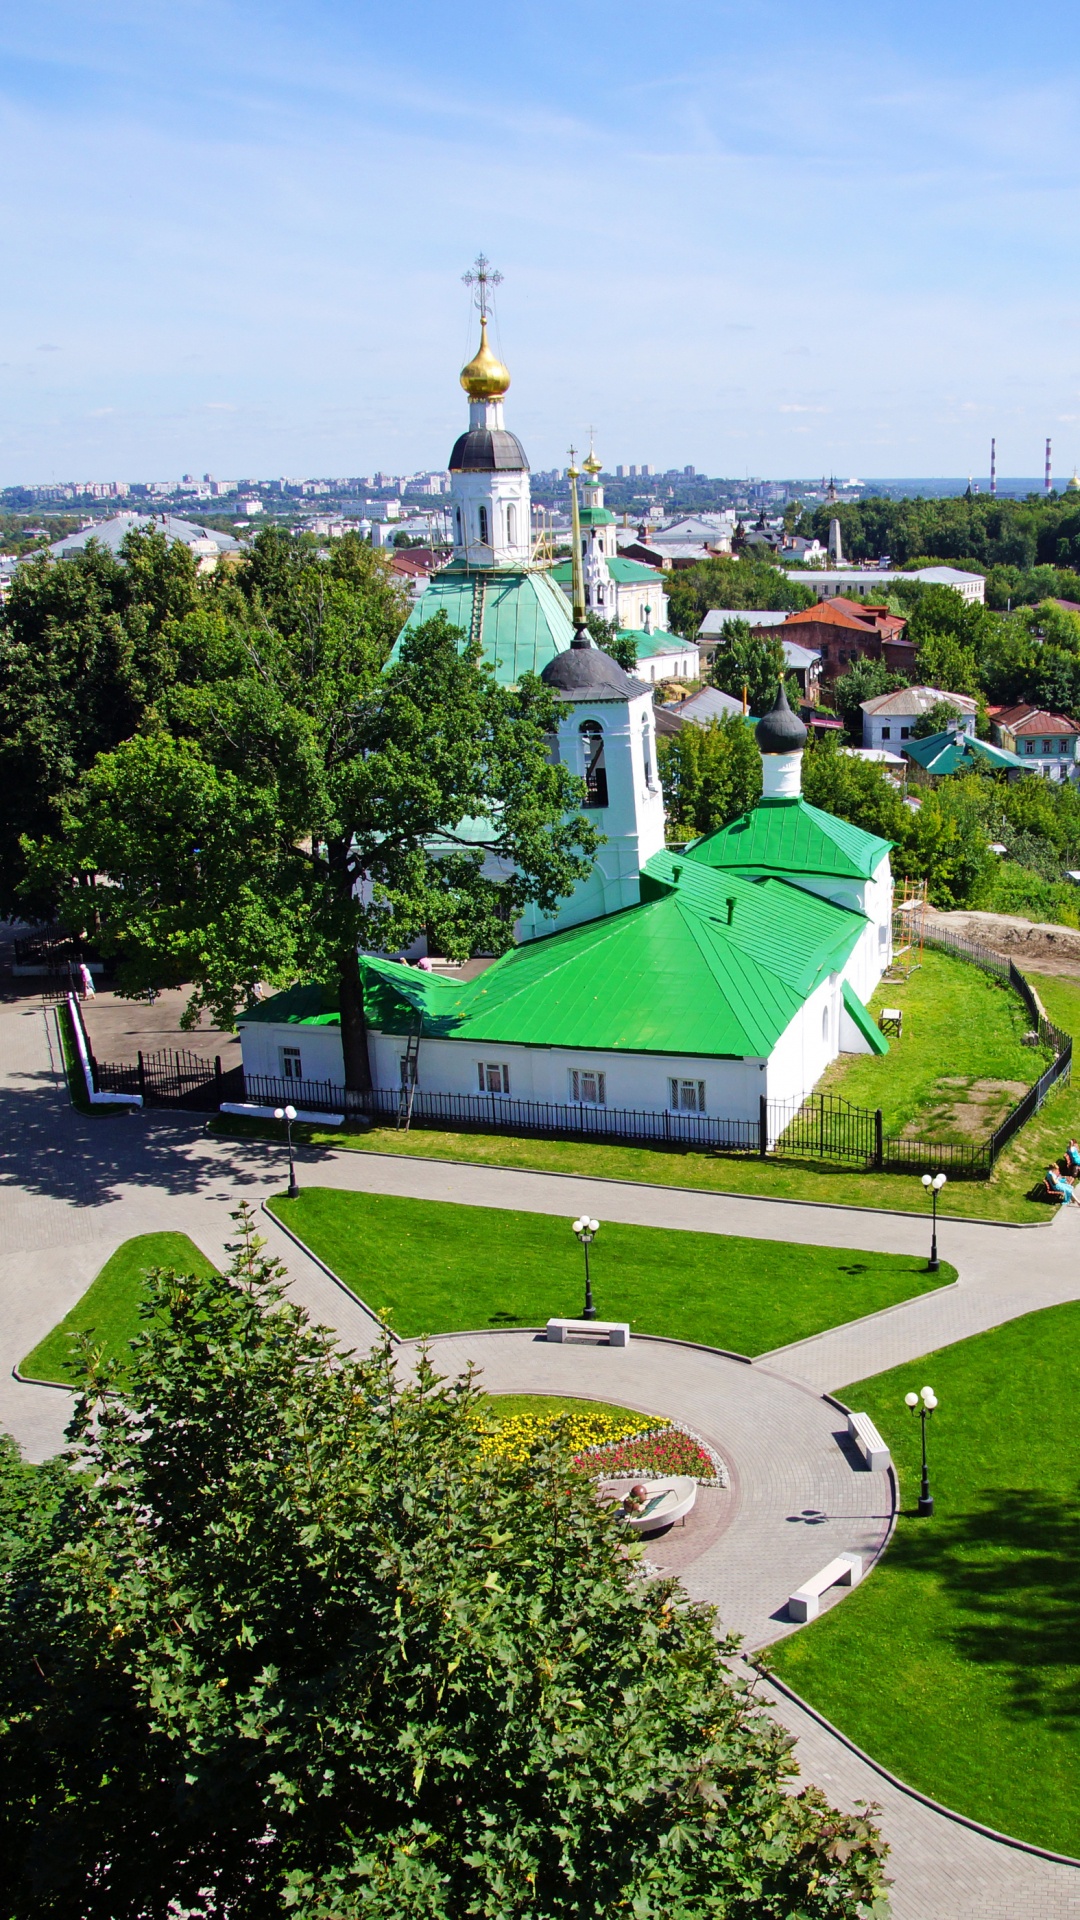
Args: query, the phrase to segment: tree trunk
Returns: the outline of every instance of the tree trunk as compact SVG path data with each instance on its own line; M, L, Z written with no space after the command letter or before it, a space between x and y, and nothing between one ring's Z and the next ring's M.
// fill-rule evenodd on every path
M339 978L339 997L345 1084L347 1090L363 1093L372 1091L372 1079L358 954L353 950L342 960Z

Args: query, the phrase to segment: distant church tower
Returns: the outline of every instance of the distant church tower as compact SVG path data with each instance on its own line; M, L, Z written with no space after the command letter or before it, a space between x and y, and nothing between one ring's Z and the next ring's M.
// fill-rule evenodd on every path
M665 817L657 761L652 688L622 671L616 661L592 644L586 626L582 529L577 490L578 471L572 463L568 474L571 480L574 637L570 647L550 661L540 674L561 705L555 742L559 760L586 781L584 811L605 836L591 873L549 918L542 918L535 908L527 909L521 925L522 937L531 938L638 904L640 896L639 875L645 862L664 847Z

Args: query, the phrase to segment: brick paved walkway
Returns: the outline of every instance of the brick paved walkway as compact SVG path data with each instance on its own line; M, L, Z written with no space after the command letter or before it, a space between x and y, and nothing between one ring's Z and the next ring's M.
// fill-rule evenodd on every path
M885 1525L884 1477L855 1470L834 1436L841 1425L819 1393L1029 1310L1080 1294L1079 1218L1058 1217L1045 1229L1014 1229L948 1221L940 1250L960 1271L959 1285L778 1352L749 1367L669 1342L638 1341L628 1350L546 1347L518 1333L451 1337L436 1343L437 1361L449 1371L471 1356L484 1362L487 1385L522 1390L543 1385L605 1398L620 1380L619 1398L648 1410L675 1411L717 1444L732 1466L731 1512L725 1531L680 1570L688 1591L713 1600L754 1646L786 1630L775 1616L792 1587L843 1545L872 1550ZM24 1001L0 1005L0 1417L35 1459L61 1446L69 1398L56 1390L16 1384L10 1369L69 1310L114 1248L137 1232L183 1230L212 1258L221 1260L239 1198L257 1202L283 1185L283 1154L277 1147L207 1138L200 1122L168 1114L80 1116L69 1107L50 1026L39 1006ZM608 1220L885 1251L924 1252L927 1232L921 1219L374 1155L305 1153L302 1177L345 1188L574 1215L586 1207ZM1080 1874L976 1835L891 1787L809 1717L781 1698L774 1709L798 1737L803 1770L841 1804L876 1798L892 1848L896 1920L1080 1920ZM295 1295L349 1345L364 1349L378 1333L369 1315L264 1216L259 1225L285 1262Z

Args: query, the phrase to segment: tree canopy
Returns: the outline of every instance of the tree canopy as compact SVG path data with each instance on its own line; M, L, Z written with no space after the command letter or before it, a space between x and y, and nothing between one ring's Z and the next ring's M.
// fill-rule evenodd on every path
M791 581L772 559L747 554L740 557L718 556L687 568L678 568L664 574L664 585L669 597L668 618L673 631L687 638L695 638L702 619L711 608L796 611L814 604L815 594L802 583Z
M675 735L658 740L658 755L669 829L686 839L711 832L756 803L762 789L762 763L752 728L739 715L727 715L703 727L687 721Z
M423 1356L411 1381L398 1378L389 1349L350 1359L290 1301L243 1212L230 1273L201 1279L160 1270L149 1275L145 1327L121 1381L85 1344L86 1378L71 1430L77 1469L31 1477L8 1449L0 1451L4 1581L0 1587L0 1768L6 1904L14 1920L167 1920L179 1911L198 1916L459 1920L586 1920L624 1910L646 1920L840 1920L884 1909L881 1843L865 1817L837 1814L812 1786L792 1791L790 1741L727 1671L709 1610L690 1604L672 1579L642 1577L640 1556L557 1437L514 1466L489 1447L474 1380L441 1381Z
M406 634L396 660L386 663L403 617L400 595L380 556L358 541L337 543L330 563L272 532L258 537L251 561L170 632L185 666L140 731L97 759L65 806L63 833L38 849L35 871L69 883L66 912L80 925L92 910L96 936L119 956L123 988L188 983L194 989L186 1018L207 1006L224 1024L252 1000L258 981L285 984L300 975L321 980L338 995L347 1086L362 1090L371 1084L357 949L400 951L421 934L450 957L505 950L526 900L549 910L587 871L599 837L575 808L582 784L547 755L555 719L553 697L535 676L505 690L444 616Z
M771 632L760 638L753 636L748 623L740 620L726 625L722 643L717 646L710 669L710 684L740 700L745 694L749 711L759 717L773 705L779 684L785 676L785 659L783 642Z

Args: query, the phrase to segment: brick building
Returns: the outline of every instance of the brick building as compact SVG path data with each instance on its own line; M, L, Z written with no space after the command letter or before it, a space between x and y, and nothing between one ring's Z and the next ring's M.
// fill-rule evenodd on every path
M916 647L905 638L906 620L892 613L884 606L851 601L839 596L789 616L774 633L819 653L822 686L830 685L858 659L882 660L891 670L912 677L916 667Z

